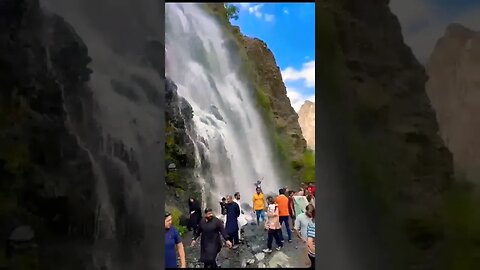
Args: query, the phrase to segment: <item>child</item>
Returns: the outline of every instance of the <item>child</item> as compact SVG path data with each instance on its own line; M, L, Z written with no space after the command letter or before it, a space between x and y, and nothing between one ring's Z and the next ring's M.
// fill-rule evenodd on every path
M283 246L283 244L280 239L281 227L279 220L278 206L275 202L273 196L268 196L267 200L269 204L267 210L267 216L268 218L266 224L265 222L265 227L268 231L267 249L264 249L263 252L268 253L272 253L272 243L274 238L277 245L276 250L280 250Z

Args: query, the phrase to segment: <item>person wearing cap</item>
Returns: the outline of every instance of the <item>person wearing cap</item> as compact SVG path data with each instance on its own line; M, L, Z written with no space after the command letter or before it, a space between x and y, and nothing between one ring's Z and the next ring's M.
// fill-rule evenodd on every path
M208 208L204 210L205 215L200 222L199 226L194 235L192 240L191 247L193 247L197 244L196 239L201 236L200 257L200 262L204 262L204 268L218 268L217 261L216 261L218 254L221 250L222 246L221 235L226 242L227 247L231 248L232 244L229 240L223 223L219 218L215 217L211 208Z
M180 268L186 268L186 260L184 247L179 233L173 225L172 226L173 221L171 213L167 212L165 214L165 268L177 268L177 257L176 252L177 250L180 260Z

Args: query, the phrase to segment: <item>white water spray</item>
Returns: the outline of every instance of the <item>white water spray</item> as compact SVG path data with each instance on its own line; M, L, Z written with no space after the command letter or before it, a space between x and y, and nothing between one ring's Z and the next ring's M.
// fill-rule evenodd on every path
M251 94L255 89L248 89L231 67L240 63L232 63L230 53L224 46L225 39L220 28L215 21L195 4L170 4L166 5L166 32L167 62L166 73L178 85L178 93L190 103L194 112L193 118L196 138L193 138L197 151L200 151L209 165L210 171L209 175L201 175L202 181L207 184L206 190L210 190L212 203L216 203L223 196L239 191L243 196L242 202L250 203L250 197L255 191L254 182L264 176L262 187L265 193L274 192L280 187L280 177L274 167L272 150L260 115ZM196 158L199 165L203 166L202 159Z

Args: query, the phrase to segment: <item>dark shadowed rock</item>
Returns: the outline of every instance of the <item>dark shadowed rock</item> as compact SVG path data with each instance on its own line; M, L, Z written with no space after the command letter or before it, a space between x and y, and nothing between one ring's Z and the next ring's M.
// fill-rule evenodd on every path
M0 119L3 124L0 130L0 148L2 152L0 162L7 165L0 168L0 178L3 182L0 196L15 206L11 211L23 226L14 231L12 236L15 241L22 241L33 238L32 232L28 229L33 218L42 220L37 236L43 239L41 246L43 252L39 262L47 268L52 268L52 255L50 247L55 243L70 243L77 239L83 239L87 242L93 239L95 210L94 179L90 158L67 127L67 115L64 108L70 105L82 112L71 115L72 121L88 122L84 115L91 115L87 104L80 104L78 99L68 105L66 99L83 92L88 93L84 86L91 72L86 66L90 61L86 47L70 25L59 16L43 13L37 0L21 0L17 1L1 1L0 12L9 16L1 16L0 31L0 81L2 108L8 109L0 114ZM71 246L65 245L60 255L71 269L76 269L71 260L78 260L88 263L89 259L84 250L74 252ZM60 263L56 263L54 267L67 267Z
M323 149L317 159L325 165L326 171L319 170L322 188L317 196L317 204L333 206L323 208L317 221L324 230L331 231L322 239L331 244L320 246L318 261L322 267L340 269L439 269L438 258L442 256L440 251L445 244L440 228L443 221L440 214L445 192L453 182L451 153L441 150L446 147L438 134L438 125L425 90L426 75L424 69L415 58L410 48L405 45L398 20L389 10L388 1L369 0L363 1L346 0L338 1L329 0L321 4L322 53L324 57L319 70L325 91L316 92L320 101L316 120L320 130L329 129L316 142L317 149ZM404 257L402 248L413 251ZM407 225L413 217L417 226Z
M10 242L11 241L20 242L32 241L34 239L35 235L33 229L29 226L27 226L23 225L25 226L20 226L14 229L11 233L9 237Z

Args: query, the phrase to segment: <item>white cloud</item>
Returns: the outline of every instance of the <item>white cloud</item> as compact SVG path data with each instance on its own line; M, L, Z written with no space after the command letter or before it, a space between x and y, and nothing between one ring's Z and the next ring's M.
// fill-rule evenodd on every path
M288 67L281 71L284 82L299 81L304 81L305 86L308 87L315 87L315 60L314 60L307 62L302 65L302 69L298 70L294 68L290 67Z
M262 18L262 14L263 15L260 10L261 10L261 9L263 5L264 4L259 4L251 6L248 9L249 13L254 15L258 18Z
M265 20L265 21L270 22L274 21L275 17L273 14L264 14Z
M285 8L283 10L284 15L285 14L289 14L289 10Z
M236 4L240 9L248 11L248 13L254 16L259 19L263 19L267 22L273 22L275 18L276 17L272 14L263 13L262 10L264 4L241 3L239 3L237 4Z
M303 95L296 89L292 87L287 87L287 96L289 97L291 105L297 113L300 109L300 108L304 103L307 100L314 102L315 102L315 95L311 95L309 96Z
M239 6L244 9L247 9L253 4L249 3L238 3Z
M418 60L422 63L426 63L428 60L438 39L443 35L447 26L451 23L459 23L473 30L480 30L480 20L477 19L480 15L480 5L466 8L452 17L452 12L445 6L441 6L442 2L410 0L391 0L390 5L391 10L398 18L402 27L402 31L405 41L412 49Z
M315 96L314 92L315 84L315 60L307 62L303 64L301 69L298 70L292 67L288 67L281 71L283 80L287 87L287 94L290 100L292 106L297 112L304 103L306 99L315 102ZM299 82L303 83L302 92L297 88L289 86L289 84L294 82ZM301 94L303 93L310 93L308 94ZM311 94L313 91L313 95Z

